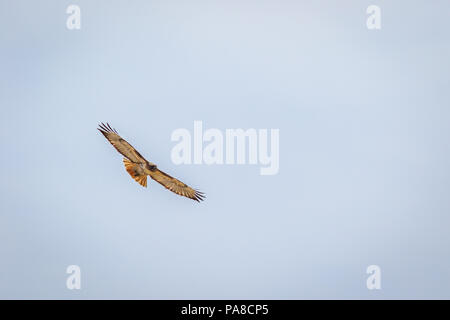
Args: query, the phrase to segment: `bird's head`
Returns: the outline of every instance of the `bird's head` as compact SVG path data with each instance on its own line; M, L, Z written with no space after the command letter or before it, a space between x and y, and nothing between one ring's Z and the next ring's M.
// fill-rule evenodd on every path
M147 170L154 171L158 168L157 167L155 164L148 162L146 162L145 167Z

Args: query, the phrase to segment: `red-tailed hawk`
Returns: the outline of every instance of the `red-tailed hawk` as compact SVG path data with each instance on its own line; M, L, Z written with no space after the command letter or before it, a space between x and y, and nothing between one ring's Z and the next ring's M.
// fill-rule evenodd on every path
M106 125L101 123L98 129L120 154L124 156L123 162L127 171L131 176L135 180L142 186L147 187L147 175L171 191L179 195L198 201L198 202L204 200L204 194L190 187L178 180L159 170L155 164L148 161L132 146L126 141L120 137L116 130L112 128L108 123Z

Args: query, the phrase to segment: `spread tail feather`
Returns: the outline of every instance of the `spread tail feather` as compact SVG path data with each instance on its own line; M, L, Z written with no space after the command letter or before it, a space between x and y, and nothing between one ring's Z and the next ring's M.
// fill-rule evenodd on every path
M145 174L144 170L139 166L141 165L132 162L126 158L123 159L123 160L126 170L134 180L144 187L147 187L147 174Z

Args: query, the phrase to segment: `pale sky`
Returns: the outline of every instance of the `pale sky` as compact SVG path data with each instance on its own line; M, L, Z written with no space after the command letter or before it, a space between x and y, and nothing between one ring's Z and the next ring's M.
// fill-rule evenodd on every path
M450 59L450 3L446 1L285 1L85 1L18 1L0 1L0 125L2 154L0 169L0 298L55 299L135 298L140 299L311 299L450 298L449 218ZM171 135L178 127L192 131L195 119L203 122L204 129L280 129L279 174L262 177L258 165L175 165L171 160ZM171 175L205 192L208 198L202 204L176 196L152 180L145 190L127 175L120 156L96 129L98 122L108 122L144 156ZM66 7L75 2L81 9L81 30L66 29ZM366 29L366 8L374 3L381 7L381 30ZM66 289L66 267L77 264L81 270L81 290ZM381 270L381 290L366 289L366 267L377 264Z

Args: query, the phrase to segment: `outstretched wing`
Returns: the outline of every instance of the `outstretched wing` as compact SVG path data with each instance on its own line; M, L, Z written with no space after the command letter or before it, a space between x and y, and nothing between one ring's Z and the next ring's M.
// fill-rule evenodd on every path
M197 202L204 200L204 194L188 186L182 182L157 169L150 172L150 177L162 185L169 190L179 195L187 197L194 200L199 201Z
M140 155L138 151L125 140L121 138L115 129L111 128L109 124L105 124L101 123L98 129L113 146L120 153L132 162L137 163L145 163L146 161L144 157Z

